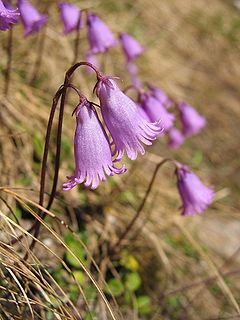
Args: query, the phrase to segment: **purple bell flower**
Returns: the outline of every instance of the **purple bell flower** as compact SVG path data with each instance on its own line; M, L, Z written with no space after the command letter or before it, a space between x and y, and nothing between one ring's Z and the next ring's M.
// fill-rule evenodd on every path
M27 0L18 0L18 5L21 16L22 21L25 29L24 37L25 35L25 37L35 32L37 32L46 24L48 19L47 15L40 15L39 13L34 6L30 4Z
M168 97L164 91L157 87L151 87L150 90L151 90L151 94L166 108L168 109L169 108L173 105L173 101Z
M185 139L184 135L176 128L173 128L168 132L169 140L168 144L171 149L177 149L184 143Z
M13 24L17 23L18 16L21 14L18 11L18 9L13 10L8 6L7 5L5 6L3 2L0 0L0 30L4 31L8 30L11 26Z
M117 43L112 33L105 23L103 23L101 19L97 16L93 14L89 14L88 17L87 24L88 22L88 37L90 44L92 53L96 54L97 53L102 53L106 52L109 48L114 47Z
M163 127L167 132L173 125L175 120L175 116L167 111L158 100L151 95L146 93L142 94L140 99L143 108L149 117L152 123L160 120Z
M96 86L96 93L100 100L100 104L103 118L110 133L113 139L113 142L115 146L114 155L116 155L115 161L122 159L125 150L128 157L132 160L136 160L138 151L143 155L145 152L141 142L147 145L152 145L151 141L156 139L156 138L163 130L159 123L148 123L139 113L136 104L120 90L115 81L110 77L101 76Z
M76 166L74 175L70 177L67 177L69 181L63 184L63 190L66 191L71 189L77 185L83 183L88 188L91 184L91 189L95 189L99 186L99 181L106 181L106 175L111 176L115 174L120 174L125 172L126 170L124 166L119 169L115 168L112 161L112 156L110 144L108 138L104 129L93 106L85 100L81 103L76 111L77 126L76 127L74 142L74 148L75 162Z
M180 116L181 121L183 126L183 134L187 137L189 136L198 134L206 124L206 119L202 116L192 107L186 103L184 102L183 102L179 104Z
M138 41L131 36L126 33L121 33L119 37L122 45L123 50L126 56L128 62L133 60L143 53L144 49L139 43Z
M176 170L177 180L177 184L180 195L183 203L182 208L182 215L186 216L191 215L199 214L206 210L209 205L213 202L214 194L213 189L205 186L201 181L194 173L190 171L188 167L180 165Z
M77 30L79 24L79 28L83 28L83 22L81 19L80 14L80 10L76 5L63 2L59 4L61 20L62 20L64 28L63 32L65 33L63 34L67 34L75 30ZM79 18L80 18L80 22L79 23Z

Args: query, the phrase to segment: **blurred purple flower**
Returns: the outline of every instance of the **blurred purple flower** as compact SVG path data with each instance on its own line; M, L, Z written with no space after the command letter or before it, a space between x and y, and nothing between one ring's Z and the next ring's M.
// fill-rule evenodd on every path
M5 6L4 3L0 0L0 30L4 31L8 30L11 26L11 24L13 24L17 23L18 16L20 15L18 11L18 9L12 10L10 6L6 2Z
M209 205L213 202L214 194L213 189L205 186L198 177L194 173L190 171L188 167L180 165L176 170L177 180L177 184L180 195L183 203L182 208L182 215L192 215L199 214L206 210Z
M114 80L110 77L101 76L97 84L96 89L97 96L99 97L102 114L107 127L113 139L115 146L114 155L116 155L115 161L122 159L125 150L128 157L132 160L136 160L138 151L142 154L146 153L141 143L141 142L147 145L152 145L151 141L156 139L156 138L163 130L159 123L148 123L139 113L136 104L120 90Z
M88 22L88 37L90 44L92 53L96 54L97 53L102 53L106 52L109 48L114 47L117 43L112 33L106 24L102 22L100 18L93 14L89 14L88 17L87 24Z
M173 104L173 101L168 97L164 91L157 87L152 87L151 85L150 90L151 94L166 108L170 108Z
M183 134L188 137L189 136L194 135L199 133L206 124L206 119L202 116L192 107L186 103L184 102L183 102L179 104L180 116L181 121L183 126Z
M25 30L24 36L26 37L27 36L35 32L37 32L47 23L47 19L48 19L47 15L40 15L36 8L26 0L18 0L18 5L21 17Z
M77 29L79 23L79 28L83 28L83 22L80 16L80 10L76 5L67 3L65 2L63 2L59 4L61 19L63 23L64 27L64 31L63 29L64 34L67 34ZM79 21L80 18L80 23Z
M171 149L177 149L184 143L185 139L184 135L178 129L174 128L173 128L169 131L168 136L169 134L169 140L168 144Z
M173 125L175 120L175 116L171 113L168 112L157 99L150 94L146 93L143 93L140 98L142 106L145 111L152 122L155 122L160 120L163 127L167 132Z
M138 41L131 36L126 33L121 33L119 37L122 45L123 50L126 56L128 62L133 60L137 58L139 55L143 53L144 49L139 43Z
M108 138L104 129L93 106L85 100L79 106L76 112L77 124L74 141L75 169L75 173L72 177L67 177L69 181L63 184L63 190L66 191L71 189L77 185L83 183L88 188L91 184L91 189L95 189L99 186L99 181L106 181L106 175L111 176L115 174L120 174L125 172L126 170L124 166L119 169L115 168L112 161L112 154Z
M85 57L87 62L93 65L98 68L99 68L99 63L97 59L96 55L95 55L91 52L87 52L89 53L86 53ZM94 72L93 69L89 68L87 68L87 72L90 73Z
M141 87L141 83L138 77L138 70L137 66L132 62L130 60L127 64L127 68L131 77L131 80L132 84L135 88L139 88Z

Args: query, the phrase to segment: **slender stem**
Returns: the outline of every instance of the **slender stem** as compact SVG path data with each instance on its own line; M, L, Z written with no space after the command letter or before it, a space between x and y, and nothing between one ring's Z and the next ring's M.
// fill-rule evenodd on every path
M9 91L10 79L11 77L12 61L13 39L13 28L11 27L8 33L8 37L7 52L7 64L5 76L5 85L4 92L5 96L7 96Z
M116 243L111 246L110 245L109 253L107 254L111 255L119 249L123 241L129 233L135 224L139 217L144 207L149 195L151 191L156 178L158 172L162 165L168 161L171 161L171 159L164 159L159 163L157 164L147 190L143 199L136 213L131 220L124 231L119 237L119 238L116 242Z
M80 27L82 16L82 11L80 11L79 14L79 16L76 29L76 35L74 49L74 54L73 63L71 64L75 64L78 58L79 49L80 35Z
M31 77L30 84L33 85L34 85L36 81L37 80L39 75L39 71L41 67L43 55L44 48L46 36L46 28L43 28L42 33L41 33L39 38L38 45L37 54L34 66L32 78Z

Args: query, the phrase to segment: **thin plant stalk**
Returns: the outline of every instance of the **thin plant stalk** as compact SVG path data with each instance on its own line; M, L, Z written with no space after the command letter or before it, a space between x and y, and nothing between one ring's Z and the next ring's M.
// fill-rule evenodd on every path
M30 85L34 85L39 76L39 72L41 67L43 56L44 49L46 37L46 26L39 35L38 47L37 52L36 60L35 60L33 72L32 77L30 81Z
M74 52L73 63L72 63L73 65L77 62L78 58L79 50L80 34L80 27L82 16L82 11L80 11L79 14L79 16L77 24L76 31L75 35L76 35L74 47Z
M136 213L131 220L125 229L119 237L117 241L111 246L108 252L108 255L112 255L119 250L123 241L128 235L132 229L136 222L139 218L141 214L147 200L150 194L156 178L158 172L162 165L168 161L171 161L171 159L166 158L159 163L157 164L146 192L142 201Z
M4 92L5 96L8 96L9 89L11 77L12 61L13 42L13 28L10 28L8 34L7 54L7 63L5 75L5 81Z

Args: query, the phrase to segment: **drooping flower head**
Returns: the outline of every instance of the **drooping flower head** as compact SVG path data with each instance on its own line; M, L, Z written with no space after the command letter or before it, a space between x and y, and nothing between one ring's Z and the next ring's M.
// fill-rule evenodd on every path
M202 116L191 106L184 102L183 102L178 105L180 112L180 117L183 127L183 134L188 137L189 136L194 135L199 133L206 124L206 119Z
M112 33L106 24L97 16L93 14L88 14L87 25L88 23L88 40L89 40L92 53L96 54L97 53L102 53L106 52L109 48L113 47L116 45L116 41Z
M122 45L123 50L126 56L128 62L133 60L143 53L144 49L139 43L138 41L131 36L126 33L121 33L119 37Z
M176 170L177 180L177 184L179 192L182 202L182 215L186 216L191 215L199 214L205 211L212 202L214 197L214 193L213 189L205 186L201 181L188 167L181 165L180 164Z
M113 78L102 76L98 76L98 82L96 86L96 93L100 100L100 104L103 118L112 137L115 148L114 152L116 156L116 161L120 160L123 156L125 150L128 157L132 160L136 160L138 151L142 154L146 153L141 143L148 145L152 145L151 141L156 139L156 138L163 130L159 122L153 123L148 123L140 114L135 103L120 90Z
M125 167L118 169L114 167L112 160L111 148L105 131L99 119L96 111L92 105L87 100L83 100L76 111L77 124L75 133L74 144L75 165L76 165L74 176L67 177L69 181L63 184L63 190L67 191L79 184L83 183L88 188L91 184L91 189L95 189L99 186L99 181L106 181L106 175L111 176L115 174L119 174L125 172Z
M185 139L184 135L181 132L181 131L176 128L173 128L168 132L169 140L168 144L171 149L177 149L184 143Z
M172 100L168 97L164 91L157 87L151 86L150 89L151 94L166 108L168 109L169 108L174 104Z
M63 23L64 29L63 31L65 35L75 30L77 30L78 27L81 28L83 27L83 21L81 20L80 11L80 10L76 5L67 3L65 2L63 2L59 4L61 19ZM80 22L79 20L80 18Z
M173 125L175 120L175 116L171 113L166 110L159 101L150 94L146 93L142 93L140 97L141 104L143 108L152 122L155 122L161 120L162 125L167 132Z
M46 24L48 19L47 15L40 15L36 8L26 0L18 0L18 5L21 17L25 30L24 35L25 37L35 32L37 32Z
M17 9L14 10L9 7L10 6L5 6L3 2L0 0L0 30L4 31L8 30L11 26L13 24L17 23L18 16L20 15L20 14Z

